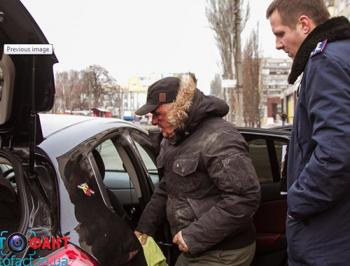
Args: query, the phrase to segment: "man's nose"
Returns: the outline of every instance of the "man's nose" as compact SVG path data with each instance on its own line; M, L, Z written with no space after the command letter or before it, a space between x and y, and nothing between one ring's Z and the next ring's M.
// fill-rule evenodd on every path
M283 49L284 45L283 44L279 38L276 38L276 49L278 50Z
M156 117L152 117L152 123L151 121L152 125L157 125L158 119Z

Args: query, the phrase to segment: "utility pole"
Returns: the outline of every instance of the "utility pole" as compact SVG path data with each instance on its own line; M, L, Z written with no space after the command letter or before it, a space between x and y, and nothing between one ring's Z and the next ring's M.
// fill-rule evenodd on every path
M236 90L237 97L236 98L236 125L238 126L242 126L243 122L242 117L243 119L243 91L242 64L241 42L241 8L240 4L241 0L235 0L236 13L235 20L236 28L235 26L236 34L235 32L237 44L236 42L235 60L236 78L237 83Z
M227 116L227 121L228 121L233 124L236 125L235 112L234 113L232 109L234 106L234 101L235 101L233 92L235 87L236 87L236 80L234 79L223 79L222 82L222 87L224 91L224 100L228 103L230 108L229 112Z
M89 79L88 88L88 109L90 112L91 106L91 82Z

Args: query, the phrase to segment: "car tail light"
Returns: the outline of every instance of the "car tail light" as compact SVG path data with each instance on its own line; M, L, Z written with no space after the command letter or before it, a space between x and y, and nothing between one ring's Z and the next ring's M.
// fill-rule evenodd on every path
M67 244L67 248L61 248L45 257L40 259L40 265L46 265L44 266L55 265L79 266L99 266L99 263L93 258L85 252L71 244Z

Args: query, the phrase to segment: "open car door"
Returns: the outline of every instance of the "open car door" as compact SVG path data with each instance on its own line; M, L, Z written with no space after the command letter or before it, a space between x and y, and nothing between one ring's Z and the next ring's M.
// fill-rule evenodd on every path
M246 140L249 146L249 152L261 186L262 196L260 207L255 215L254 220L257 232L257 247L255 257L251 265L266 266L282 266L287 265L287 245L285 232L287 207L286 194L280 192L281 180L281 168L289 138L290 131L261 129L238 128ZM159 144L162 138L158 128L153 131L149 132L148 142L141 136L132 136L154 186L156 186L162 177L162 173L157 172L152 163L147 163L147 161L155 163L156 156L159 151ZM155 240L161 248L167 259L169 265L175 265L176 260L179 253L177 246L172 244L172 238L170 234L169 226L166 222L163 227L158 229L157 235Z
M241 133L245 138L249 146L249 150L261 187L261 192L262 196L261 203L257 212L254 217L254 222L257 230L256 253L252 265L261 266L271 266L269 265L280 266L287 265L287 244L285 231L286 227L287 201L285 192L280 189L285 180L281 179L282 173L282 165L287 164L284 161L286 149L289 139L289 132L285 131L257 129L245 129L241 128Z

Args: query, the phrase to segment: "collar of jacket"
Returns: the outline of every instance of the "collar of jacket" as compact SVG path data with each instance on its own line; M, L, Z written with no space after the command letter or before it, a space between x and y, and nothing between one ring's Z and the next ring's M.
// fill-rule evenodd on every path
M196 88L196 80L194 74L188 73L190 74L184 74L180 76L180 86L175 100L173 103L173 108L169 111L167 116L169 123L176 128L175 135L173 139L168 143L176 145L191 135L191 134L203 121L209 117L224 117L229 111L229 107L225 101L213 96L208 96Z
M292 69L288 79L289 84L294 84L297 79L301 74L303 72L308 61L311 53L315 48L318 42L323 42L326 38L330 42L350 38L350 25L349 20L345 17L335 17L328 20L324 23L316 27L307 37L301 45L293 62Z
M195 76L189 73L187 74L182 74L180 77L180 86L175 100L173 103L173 108L169 112L167 116L169 122L172 126L176 128L174 138L168 140L170 144L174 145L178 143L185 135L186 122L188 122L189 118L189 112L193 104L194 99L196 92L196 81Z
M180 80L180 86L175 100L173 104L173 108L169 111L168 115L168 119L169 123L175 127L178 131L182 131L185 127L185 123L188 119L188 114L193 102L196 92L196 81L194 76L190 74L185 74L181 75Z

